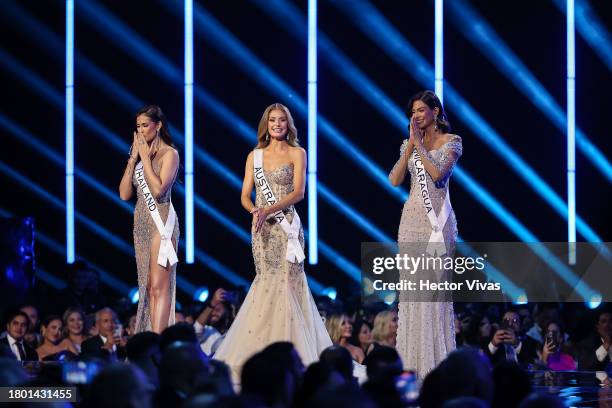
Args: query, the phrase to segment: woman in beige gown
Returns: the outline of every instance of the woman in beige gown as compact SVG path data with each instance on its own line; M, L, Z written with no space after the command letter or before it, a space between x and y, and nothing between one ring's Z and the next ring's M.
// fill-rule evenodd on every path
M289 341L293 343L305 366L317 360L320 352L332 344L308 286L305 274L303 261L291 262L287 260L288 235L273 215L280 210L292 226L297 215L294 205L305 197L306 153L297 143L297 132L289 110L283 105L277 103L269 106L264 112L258 128L258 143L256 149L249 154L246 163L241 199L242 206L252 214L252 247L256 276L238 314L214 357L230 365L235 381L239 378L241 368L247 359L270 344L279 341ZM271 205L270 195L265 195L265 189L260 182L263 173L277 201ZM255 154L262 154L262 172L254 173ZM304 244L303 231L301 225L296 235L303 257ZM250 199L254 186L257 190L255 203Z
M164 259L165 265L159 264L158 257L162 238L149 210L150 205L156 207L163 223L167 224L170 212L173 208L171 202L171 192L179 169L179 155L172 142L166 118L158 106L148 105L139 110L136 115L136 129L130 155L119 189L121 199L127 200L132 197L135 188L137 192L137 200L134 212L134 226L133 231L135 252L138 274L139 296L136 325L136 332L149 331L160 333L168 326L174 324L175 310L176 263L171 264L169 260ZM179 238L179 221L176 216L170 239L175 255ZM142 187L143 177L146 182L152 196L144 196ZM142 162L142 171L139 170L139 161Z
M449 181L454 167L462 152L462 142L460 136L449 134L450 126L440 101L432 91L423 91L412 97L407 111L410 118L410 138L402 143L400 150L400 157L388 177L394 186L400 185L409 171L411 184L409 198L404 205L398 233L398 242L406 251L413 252L418 257L426 247L433 229L425 208L419 183L424 176L435 216L439 216L449 190ZM455 347L454 316L452 302L440 300L433 302L424 301L420 297L418 301L411 301L411 293L401 292L398 313L397 348L406 369L414 369L421 380L447 356ZM445 223L440 225L447 257L454 254L457 235L457 224L454 212L451 208ZM418 178L413 159L416 150L419 154L425 171Z

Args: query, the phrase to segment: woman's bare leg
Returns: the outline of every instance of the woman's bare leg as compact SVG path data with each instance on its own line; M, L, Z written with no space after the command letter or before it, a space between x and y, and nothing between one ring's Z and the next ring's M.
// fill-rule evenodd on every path
M169 268L165 268L157 264L157 260L161 238L157 232L153 238L151 244L151 250L149 272L149 296L151 308L150 314L151 320L152 332L161 333L168 325L171 307L170 290L170 275Z

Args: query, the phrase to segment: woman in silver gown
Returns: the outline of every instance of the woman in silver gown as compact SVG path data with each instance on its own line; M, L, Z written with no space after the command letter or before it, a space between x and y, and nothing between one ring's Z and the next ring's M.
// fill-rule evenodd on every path
M258 127L258 145L247 157L241 199L242 206L252 214L252 249L256 275L239 312L214 358L223 361L230 366L235 382L239 377L241 369L247 359L270 344L279 341L288 341L293 343L304 365L317 361L320 353L332 343L310 292L304 271L303 257L304 243L303 231L294 205L303 199L305 190L306 162L306 151L297 143L297 131L288 108L277 103L267 107L263 114ZM289 236L278 221L279 210L292 227L298 227L291 233L293 242L288 254ZM255 203L250 199L254 187L256 191ZM256 170L257 154L262 160ZM300 251L299 258L289 255ZM276 198L276 202L271 201L272 195ZM264 177L269 186L264 185Z
M171 203L171 192L179 169L179 155L172 142L165 116L158 106L148 105L139 110L136 115L136 129L129 159L119 187L121 200L131 199L135 188L137 193L137 200L134 212L134 226L133 231L135 252L138 274L139 296L136 325L136 332L149 331L160 333L169 325L174 324L175 310L176 263L171 263L165 259L159 264L159 254L162 238L150 212L150 208L156 208L163 224L167 225L170 212L174 212L174 225L167 238L176 254L179 237L179 222ZM150 192L144 196L142 186L145 179Z
M401 185L408 171L411 179L410 195L403 208L398 234L398 242L401 248L409 248L418 257L430 241L433 231L441 230L443 239L438 245L444 245L447 256L453 256L457 234L457 225L455 215L447 199L450 178L454 167L462 152L462 142L459 136L450 134L450 125L440 101L432 91L423 91L412 97L408 105L407 113L410 120L410 137L401 144L399 158L389 175L390 182L395 186ZM452 302L443 300L429 302L422 299L411 301L409 294L401 292L398 316L397 349L407 369L414 369L421 380L447 356L455 347L454 319ZM426 207L433 207L433 213L437 219L444 213L449 214L435 226L428 216ZM418 181L425 181L430 200L427 206L423 199L423 185ZM419 167L425 171L418 171L415 165L415 157L420 160Z

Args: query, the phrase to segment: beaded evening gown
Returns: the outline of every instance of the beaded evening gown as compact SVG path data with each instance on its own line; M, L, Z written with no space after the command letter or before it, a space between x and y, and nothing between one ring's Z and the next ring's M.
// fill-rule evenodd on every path
M400 295L398 315L398 326L396 347L403 361L405 368L415 370L420 381L434 368L455 348L454 314L452 302L444 301L433 302L415 301L407 301L403 291ZM421 196L412 157L407 161L411 182L409 199L404 203L398 234L398 243L418 243L411 248L420 247L424 249L430 237L432 230ZM430 175L425 171L428 189L435 213L439 214L448 190L449 180L456 162L449 153L454 151L458 159L462 152L462 145L460 136L453 135L449 141L438 149L427 152L423 149L418 150L421 155L427 154L429 159L444 175L435 184ZM457 231L457 226L454 211L451 212L443 228L444 243L448 254L454 254ZM406 148L409 141L405 140L400 149L400 157Z
M150 301L148 291L149 266L151 251L151 241L154 233L159 233L145 203L142 191L138 188L135 173L132 180L137 192L137 200L134 212L134 223L133 234L138 276L139 298L136 321L136 332L151 331ZM171 307L168 325L173 325L175 321L175 301L176 271L177 263L170 270L170 284L169 288L171 300ZM156 201L162 221L166 222L170 206L171 193L174 182L163 196ZM157 158L162 156L169 147L160 150L152 160L152 166L155 174L159 175L161 167ZM172 237L173 245L176 251L179 238L179 220L177 215ZM153 255L157 256L158 251Z
M221 345L213 358L223 361L230 366L235 381L239 378L241 369L247 359L270 344L279 341L292 341L305 367L318 359L319 354L332 343L309 289L304 270L304 263L290 263L285 259L287 247L287 235L278 223L271 224L268 219L257 233L252 225L252 249L256 275L238 314ZM285 165L270 171L263 171L278 201L293 190L293 165ZM266 203L259 187L256 182L256 206L263 207ZM289 223L293 221L294 207L290 206L283 211ZM304 248L303 230L300 228L299 238L300 244Z

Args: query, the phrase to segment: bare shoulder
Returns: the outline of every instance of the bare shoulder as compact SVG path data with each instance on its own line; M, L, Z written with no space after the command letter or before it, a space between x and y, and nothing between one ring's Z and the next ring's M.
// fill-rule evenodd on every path
M252 150L248 153L247 158L247 162L252 162L253 160L255 150Z
M174 148L169 146L169 147L163 149L162 153L161 154L160 159L164 161L178 161L179 159L179 155L178 150Z
M296 147L291 146L289 150L289 153L290 157L294 160L305 160L306 156L306 150L303 148L298 146Z

